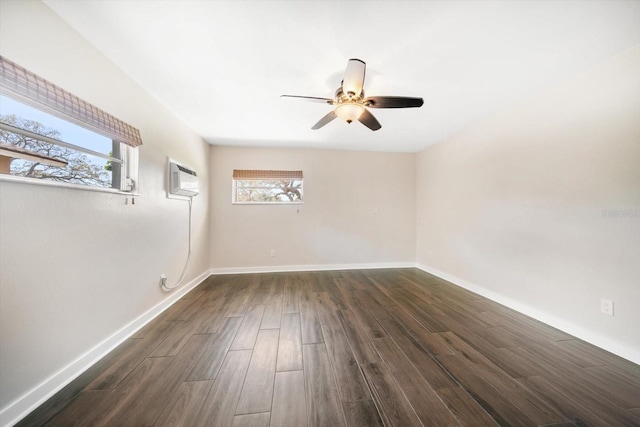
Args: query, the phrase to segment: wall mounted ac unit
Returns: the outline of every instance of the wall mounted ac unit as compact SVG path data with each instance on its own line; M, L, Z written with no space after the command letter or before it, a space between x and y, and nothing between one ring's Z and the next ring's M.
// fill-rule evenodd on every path
M195 171L189 168L170 160L169 163L169 193L172 195L191 197L196 196L199 192L199 180Z

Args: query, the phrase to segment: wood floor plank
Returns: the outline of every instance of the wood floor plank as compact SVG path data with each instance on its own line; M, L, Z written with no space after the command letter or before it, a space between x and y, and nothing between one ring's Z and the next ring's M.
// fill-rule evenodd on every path
M474 400L478 402L487 413L500 425L534 425L535 423L530 419L517 407L512 403L508 395L504 395L500 390L493 387L476 372L474 368L467 366L459 355L447 355L437 357L453 375L460 384Z
M414 300L415 295L410 295L402 294L396 298L402 308L408 312L417 319L428 332L444 332L450 329L443 320L429 312L429 308L434 301L427 302L423 300L422 302Z
M613 412L604 411L600 410L599 405L593 405L589 402L582 399L579 393L568 391L553 384L541 377L532 377L520 380L533 390L545 395L550 401L557 404L559 410L561 410L566 418L579 425L611 426L615 425L626 426L640 425L640 420L633 420L631 414L625 414L619 411Z
M361 400L367 400L372 398L355 358L350 348L344 332L341 326L329 325L322 325L322 329L326 346L328 357L335 375L337 385L342 402L351 402Z
M369 339L373 339L386 336L386 332L376 319L377 318L368 311L360 302L355 299L348 303L349 310L362 328Z
M124 362L120 362L121 356L125 355L129 354L130 348L135 342L141 340L129 338L120 346L113 350L104 358L99 361L73 381L60 390L54 397L48 400L17 423L16 426L22 427L29 426L41 426L52 420L84 390L89 389L88 386L94 382L98 378L114 366L127 365L129 357L124 356ZM127 370L128 375L135 366ZM98 384L103 383L102 379Z
M519 335L511 331L508 327L499 326L497 327L488 327L484 329L484 333L478 334L490 344L497 348L517 347L523 344L524 342L523 338Z
M183 320L175 322L177 323L165 334L164 338L153 350L149 355L149 357L163 357L176 355L193 334L197 326L195 323L190 320Z
M317 313L319 321L321 325L335 325L340 324L335 312L341 308L346 308L346 306L342 307L338 304L336 302L329 292L319 292L312 295L314 300L316 313Z
M192 295L187 294L186 298L182 298L171 306L158 317L158 321L183 321L189 319L190 315L194 313L192 306L200 307L204 302L200 300L194 300Z
M283 297L279 296L275 299L271 299L271 304L266 305L265 310L260 327L260 329L276 329L280 328L281 321L282 307L282 298Z
M362 366L364 375L372 391L377 408L378 407L385 426L389 427L396 426L400 427L417 426L423 426L413 408L403 393L401 389L395 382L385 366L381 363L369 363Z
M182 311L180 316L176 316L173 320L182 320L187 321L192 320L196 317L202 312L202 308L206 300L205 298L196 298L197 293L192 293L186 294L193 299L193 303L188 306Z
M430 331L407 311L400 307L391 307L387 309L401 327L408 332L411 337L424 349L432 355L436 355L453 354L453 351L439 335Z
M356 359L359 364L379 362L380 359L371 342L364 331L351 312L347 310L338 310L337 315L341 325L349 341L350 346Z
M297 371L277 372L275 378L274 392L270 427L304 427L308 425L307 418L307 408L305 396L305 386L304 373L301 369Z
M352 427L383 427L383 423L374 403L373 400L359 400L361 401L347 402L343 402L343 409L345 416L347 426Z
M585 382L592 387L596 387L602 393L607 394L613 402L627 409L640 408L640 386L630 381L630 377L625 375L618 370L605 365L585 369Z
M231 289L227 295L228 299L225 312L225 317L241 317L245 315L250 306L255 294L255 284L250 274L248 275L245 281L238 283Z
M452 387L450 388L441 388L436 391L446 406L457 419L460 425L472 427L489 426L498 426L497 422L461 387Z
M569 340L557 341L555 344L555 348L572 358L577 365L581 367L590 367L605 366L607 363L606 356L602 358L602 352L598 352L600 355L593 354L590 349L595 347L576 339L571 339ZM581 351L574 351L579 347Z
M394 319L390 319L380 320L387 333L402 350L409 360L413 363L424 378L434 389L444 387L452 387L457 385L454 380L446 370L414 339L410 333L406 330Z
M284 282L283 287L283 306L282 313L299 313L299 303L302 285L301 286L300 280L295 278L291 275L287 275Z
M322 343L323 339L319 315L316 308L316 304L314 298L311 297L310 292L303 292L299 301L301 325L302 344Z
M630 361L603 350L587 342L577 339L572 339L555 342L558 347L565 347L567 352L571 355L577 355L583 358L591 360L591 366L608 366L624 374L624 376L635 382L640 388L640 366Z
M338 401L338 393L334 378L329 362L324 344L305 344L303 347L303 354L306 394L307 398L309 427L324 426L329 427L338 426L344 426L345 422L341 406Z
M270 412L264 413L258 413L241 415L237 415L234 417L232 427L269 427L270 419Z
M163 412L155 426L158 427L176 427L181 426L188 427L194 425L198 414L202 407L213 384L211 379L206 381L201 381L183 382L170 403Z
M421 376L419 372L406 356L402 352L391 338L379 338L374 341L374 346L378 351L386 365L388 370L402 390L421 422L425 425L452 426L457 426L458 422L456 418L450 411L431 387Z
M218 333L225 323L227 318L224 315L224 308L227 300L223 297L210 304L203 304L202 313L202 318L195 329L193 334L205 334Z
M508 327L513 331L522 335L547 343L574 339L574 337L547 325L502 306L500 308L489 312L484 313L484 316L492 318ZM535 336L530 336L531 328L535 328L536 332Z
M251 357L252 350L243 350L239 351L229 351L217 377L208 395L202 408L198 414L196 422L193 426L228 426L232 425L235 414L236 407Z
M259 331L254 349L236 411L237 415L244 414L266 412L271 410L275 374L279 335L279 330L275 329L264 329Z
M96 408L96 412L102 412L100 425L151 425L155 423L175 394L186 376L205 349L209 348L215 338L211 335L193 335L175 357L146 358L105 400L103 408Z
M468 365L481 380L491 384L494 388L503 390L503 395L525 415L533 422L540 425L566 421L561 414L546 401L544 397L532 392L497 366L488 358L484 356L453 333L447 332L441 335L447 339L447 343L458 352L460 356L456 358L458 362ZM450 371L456 367L450 362L455 359L443 356L438 360L447 360L447 367Z
M95 411L94 408L100 406L106 397L113 392L113 389L104 389L102 390L88 390L81 393L68 405L64 409L58 413L54 419L42 425L53 427L65 427L95 425L100 419L100 414Z
M166 387L166 377L163 377L163 373L169 370L172 362L171 358L146 358L117 389L100 405L93 406L97 413L101 413L100 420L96 425L121 425L130 419L137 425L152 425L164 409L164 403L169 399L163 398L162 406L150 398L149 390L156 392L161 387ZM146 400L144 405L139 404L142 399ZM144 407L144 412L138 409Z
M545 371L538 363L527 363L528 358L522 354L522 348L518 347L510 347L497 349L494 356L491 360L498 366L513 378L525 378L540 375Z
M148 331L140 335L144 338L136 339L129 339L124 342L118 350L119 354L115 357L110 356L111 362L86 388L92 390L111 388L115 387L131 373L134 368L138 366L159 343L172 327L175 326L175 322L164 321L154 325Z
M257 305L248 309L245 315L233 341L230 348L231 351L240 350L248 350L253 349L260 326L265 307L264 305Z
M192 369L188 375L185 381L197 381L215 379L234 338L243 319L236 317L225 318L225 323L219 334L214 335L214 340L199 359L195 363Z
M294 371L303 369L301 328L300 317L299 313L286 313L282 315L279 341L276 371Z

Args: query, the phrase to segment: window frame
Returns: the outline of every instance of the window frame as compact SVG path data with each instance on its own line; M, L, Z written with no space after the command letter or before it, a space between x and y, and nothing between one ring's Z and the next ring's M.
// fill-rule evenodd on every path
M111 156L73 143L38 134L29 130L0 121L0 130L62 147L81 153L107 160L112 162L111 187L103 187L96 185L75 183L59 181L43 178L25 177L25 176L0 173L0 180L37 184L44 184L50 186L66 187L138 195L136 186L138 179L138 149L118 141L111 139ZM21 99L17 99L3 92L1 96L6 96L16 102L35 109L43 113L48 114L75 126L80 127L95 134L110 138L110 137L87 127L71 121L63 117L56 116L45 110L26 103ZM22 119L31 120L30 117L21 117Z
M299 205L304 204L304 179L302 171L267 170L233 170L232 181L231 204L236 205ZM237 192L240 187L236 184L240 181L282 181L284 180L295 180L301 183L300 187L302 198L297 201L286 200L278 201L237 201ZM251 175L251 177L241 176L245 171L247 175ZM255 187L268 189L270 187ZM277 177L278 174L282 176Z
M20 135L99 158L111 161L111 187L104 187L97 185L57 181L49 179L23 176L6 173L0 174L0 181L10 181L49 186L75 188L85 190L134 195L138 195L139 157L138 147L142 144L139 131L135 128L11 61L0 55L0 95L5 96L18 103L37 110L70 124L111 140L111 149L109 155L87 147L45 136L5 122L0 122L2 131ZM20 158L33 161L24 157L7 157L6 152L15 153L17 151L5 148L5 158ZM22 119L33 120L33 117L21 117Z

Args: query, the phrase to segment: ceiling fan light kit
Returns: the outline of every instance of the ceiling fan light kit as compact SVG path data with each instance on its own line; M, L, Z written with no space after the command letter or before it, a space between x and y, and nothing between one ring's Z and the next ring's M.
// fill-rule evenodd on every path
M336 91L334 99L292 95L282 95L282 97L298 98L310 101L326 103L336 107L312 127L313 131L319 129L337 117L350 124L355 120L359 121L374 132L382 127L377 120L366 108L415 108L423 105L423 99L414 97L380 96L366 97L363 90L366 68L365 62L358 59L349 59L341 86Z
M358 120L364 111L364 107L358 103L352 102L347 102L336 105L335 112L338 117L345 121L349 124L353 122L354 120Z

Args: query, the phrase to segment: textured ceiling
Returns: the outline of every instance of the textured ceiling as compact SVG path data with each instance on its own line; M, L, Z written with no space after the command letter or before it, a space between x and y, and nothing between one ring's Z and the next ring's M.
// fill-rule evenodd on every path
M640 42L640 1L366 1L250 1L44 0L47 5L196 132L212 144L414 152L448 138L499 109L506 108ZM367 62L366 95L419 96L426 100L422 109L372 109L383 128L374 133L359 123L347 124L337 119L318 131L309 128L330 110L331 106L278 97L285 94L331 97L339 85L348 59L357 57Z

